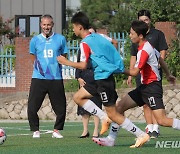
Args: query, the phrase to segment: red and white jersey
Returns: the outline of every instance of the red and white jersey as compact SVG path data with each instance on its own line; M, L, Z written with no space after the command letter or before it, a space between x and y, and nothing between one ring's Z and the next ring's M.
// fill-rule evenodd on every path
M143 45L139 46L137 56L137 60L135 66L136 67L138 67L141 71L140 70L141 76L141 83L144 84L148 84L154 81L160 81L161 79L159 71L159 61L160 53L154 48L151 45L147 40Z
M81 53L80 57L80 61L84 62L88 62L89 56L90 58L91 51L90 47L84 42L81 42L80 45L80 49Z

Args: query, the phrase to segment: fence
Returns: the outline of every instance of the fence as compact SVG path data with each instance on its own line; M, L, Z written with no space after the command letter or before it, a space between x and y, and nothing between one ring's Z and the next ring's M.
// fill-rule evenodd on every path
M2 49L4 48L0 47L0 87L15 87L15 72L14 68L15 62L15 57L16 57L13 50L14 49L8 48L4 50Z
M14 68L16 55L12 49L5 49L4 51L2 47L0 47L0 87L15 87L15 83L16 75L15 70ZM124 46L126 41L125 36L126 36L125 33L110 33L109 36L112 37L118 41L118 50L122 57L123 58L125 57ZM71 41L67 42L67 46L69 51L68 54L68 59L70 59L72 61L77 61L77 53L79 49L79 42L76 40ZM75 74L75 69L69 66L63 66L62 73L64 79L70 79L74 78Z

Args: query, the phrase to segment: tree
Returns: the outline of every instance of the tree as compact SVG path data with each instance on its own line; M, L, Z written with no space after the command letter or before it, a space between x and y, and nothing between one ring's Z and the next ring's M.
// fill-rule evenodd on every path
M11 40L13 35L12 29L11 29L9 25L11 24L14 19L7 19L5 22L2 16L0 16L0 44L3 45L4 45L3 40L4 42L5 38L7 38Z
M165 21L173 21L177 23L179 27L180 21L180 1L178 0L132 0L131 6L133 11L137 13L140 9L147 9L151 12L152 22Z
M86 12L90 19L91 24L95 27L98 28L106 28L110 31L112 32L116 32L129 31L130 26L130 22L131 22L134 15L130 9L129 10L128 3L130 1L120 0L110 0L112 1L106 0L97 0L99 1L93 0L81 0L81 10L85 12Z
M147 9L151 12L152 22L153 23L159 21L175 21L177 24L179 29L180 27L180 1L178 0L109 0L81 0L81 10L85 12L86 12L90 19L90 21L95 27L99 28L106 27L108 30L116 32L129 31L131 21L135 19L137 19L137 12L142 9Z

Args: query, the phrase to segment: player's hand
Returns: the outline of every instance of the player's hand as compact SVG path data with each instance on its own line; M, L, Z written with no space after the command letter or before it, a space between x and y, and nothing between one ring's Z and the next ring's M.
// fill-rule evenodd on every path
M176 79L173 75L169 74L171 75L167 76L167 80L172 84L175 85Z
M65 65L67 65L68 59L67 61L67 57L66 59L65 57L60 55L60 56L57 57L58 64L59 63Z
M132 76L128 76L128 78L126 82L129 87L132 87Z
M78 78L79 83L80 87L83 87L86 83L82 78Z

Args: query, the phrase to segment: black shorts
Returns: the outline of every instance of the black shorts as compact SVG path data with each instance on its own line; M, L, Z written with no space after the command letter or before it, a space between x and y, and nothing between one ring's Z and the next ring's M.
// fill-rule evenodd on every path
M86 83L84 87L92 96L97 97L97 95L99 95L104 106L111 106L115 104L118 97L117 93L115 89L115 81L113 76L112 74L109 78L100 80L95 80L95 82L90 84L88 83Z
M153 110L161 109L165 109L163 102L162 95L163 97L163 92L162 85L161 81L157 81L153 82L147 85L143 84L142 84L134 90L130 91L128 94L136 103L139 106L144 106L142 105L146 104Z

